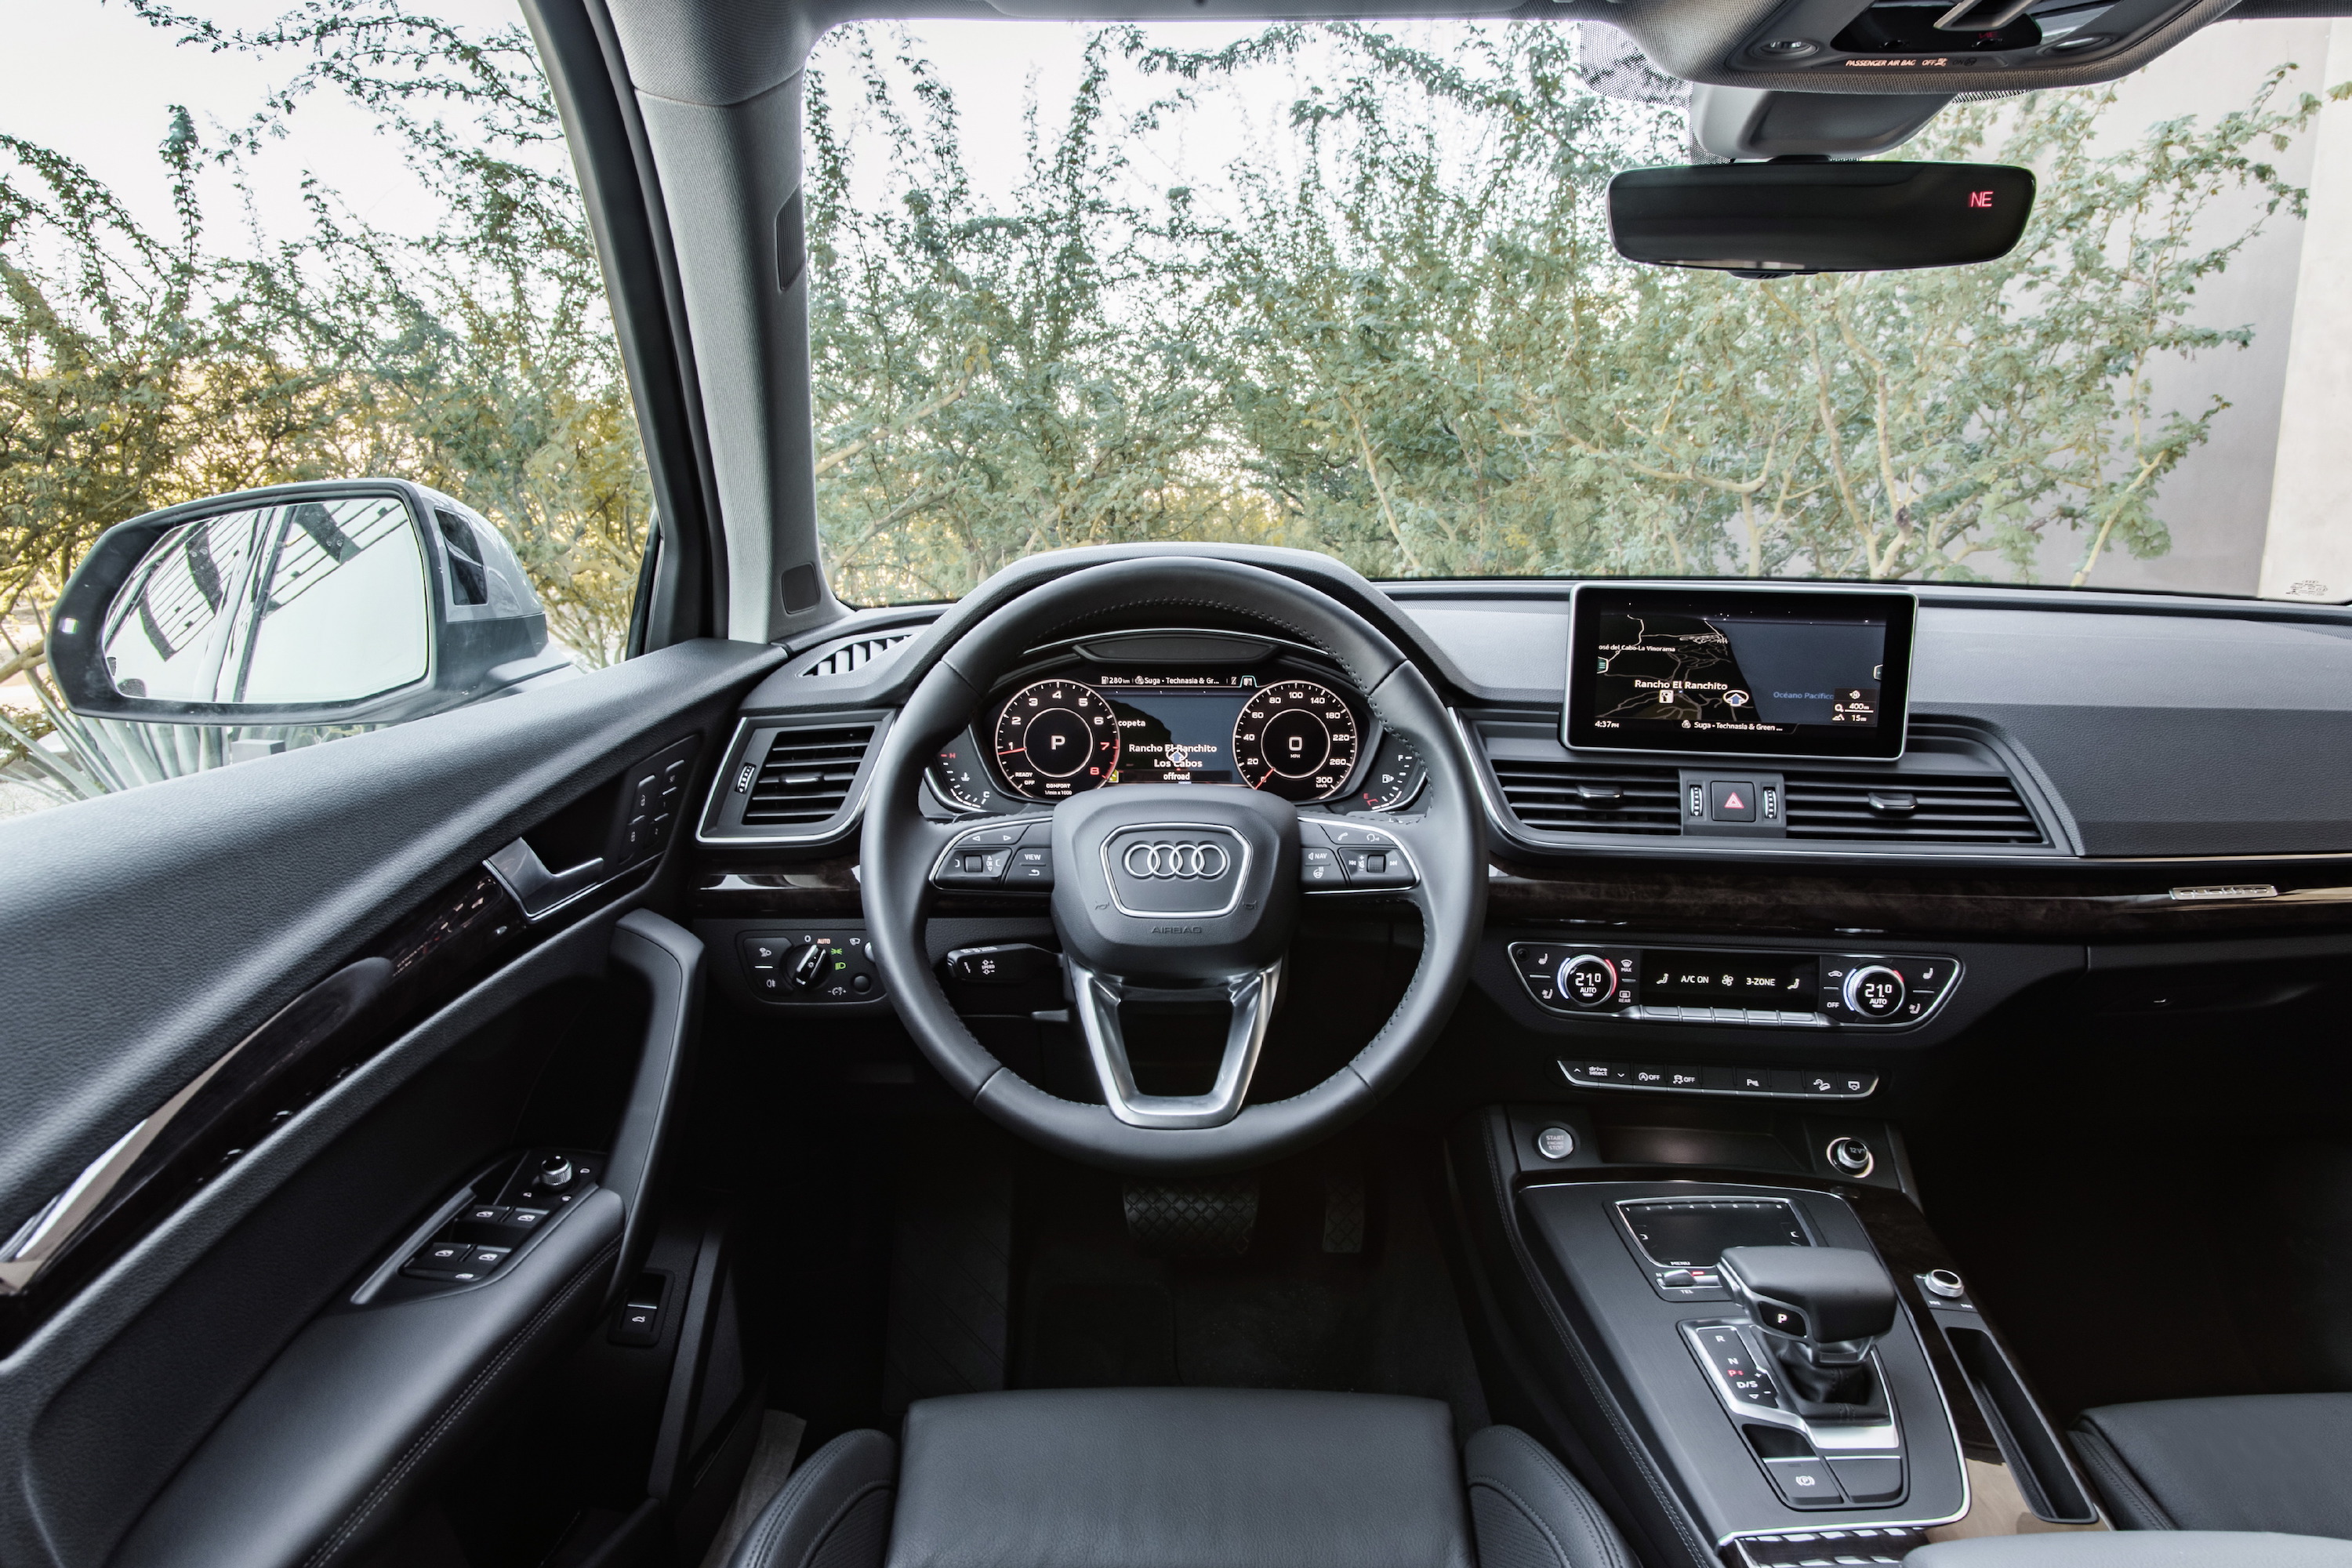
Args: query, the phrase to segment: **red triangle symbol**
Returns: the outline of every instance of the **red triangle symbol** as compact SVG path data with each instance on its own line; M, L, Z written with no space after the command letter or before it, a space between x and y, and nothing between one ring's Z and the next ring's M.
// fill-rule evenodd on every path
M1725 802L1725 810L1738 810L1745 809L1744 803L1735 790L1727 795Z

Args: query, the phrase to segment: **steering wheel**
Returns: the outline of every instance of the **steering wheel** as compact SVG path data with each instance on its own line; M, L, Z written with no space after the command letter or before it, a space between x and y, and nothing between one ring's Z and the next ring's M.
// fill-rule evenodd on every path
M1139 1173L1207 1173L1258 1164L1323 1139L1362 1114L1403 1079L1442 1027L1467 975L1482 921L1487 874L1484 820L1472 776L1434 689L1385 635L1334 597L1275 572L1212 556L1138 557L1075 570L954 626L883 741L869 782L859 868L870 943L898 1013L927 1058L981 1111L1028 1140L1083 1162ZM1385 726L1409 739L1429 770L1417 819L1325 816L1248 787L1136 784L1074 795L1021 822L932 822L919 808L920 776L940 748L965 727L994 683L1059 632L1111 606L1182 616L1236 616L1320 649L1347 673ZM1013 854L1050 845L1053 920L1064 952L1076 1014L1104 1094L1103 1103L1080 1103L1042 1091L1003 1065L963 1026L934 974L925 942L925 919L939 888L957 886L968 865L992 878ZM1264 1104L1247 1100L1303 897L1361 898L1367 886L1417 906L1424 936L1417 968L1396 1009L1375 1037L1340 1070L1303 1094ZM1139 1091L1119 1029L1120 1002L1219 996L1231 1002L1231 1023L1214 1086L1203 1095L1158 1096Z

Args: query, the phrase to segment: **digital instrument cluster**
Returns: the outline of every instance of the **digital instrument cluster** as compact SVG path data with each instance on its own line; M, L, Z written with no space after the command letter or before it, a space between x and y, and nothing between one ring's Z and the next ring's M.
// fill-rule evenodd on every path
M1360 810L1390 810L1403 805L1421 784L1421 761L1402 737L1381 737L1359 699L1334 683L1282 668L1262 671L1099 668L1027 680L995 700L971 731L941 752L931 773L935 793L958 811L1003 811L1020 802L1051 802L1095 788L1138 783L1242 784L1303 804L1345 803Z

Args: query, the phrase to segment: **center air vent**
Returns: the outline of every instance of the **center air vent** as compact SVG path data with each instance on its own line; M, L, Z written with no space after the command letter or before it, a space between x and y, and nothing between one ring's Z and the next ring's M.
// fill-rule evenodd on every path
M2010 779L1996 773L1928 773L1906 770L1893 774L1790 769L1784 773L1787 831L1789 838L2028 845L2043 843L2043 835Z
M1498 782L1513 815L1528 828L1553 832L1594 832L1671 836L1679 833L1679 773L1673 767L1516 758L1499 754L1490 758Z
M753 783L740 819L745 827L814 827L843 812L877 727L872 721L824 727L780 731L773 736Z
M910 640L913 633L899 633L847 640L825 649L819 659L800 672L803 677L835 677L846 674L869 663Z

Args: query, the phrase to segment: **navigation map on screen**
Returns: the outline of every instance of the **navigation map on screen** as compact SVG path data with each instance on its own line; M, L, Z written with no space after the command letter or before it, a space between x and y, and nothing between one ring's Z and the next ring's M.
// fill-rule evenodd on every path
M1713 604L1685 592L1654 596L1624 589L1579 603L1571 672L1571 744L1674 750L1817 751L1867 756L1884 749L1874 732L1889 725L1889 665L1898 652L1907 656L1907 625L1894 626L1879 595L1858 595L1852 606L1818 604L1829 595L1803 595L1804 604L1762 598L1743 605L1735 591L1715 595Z

